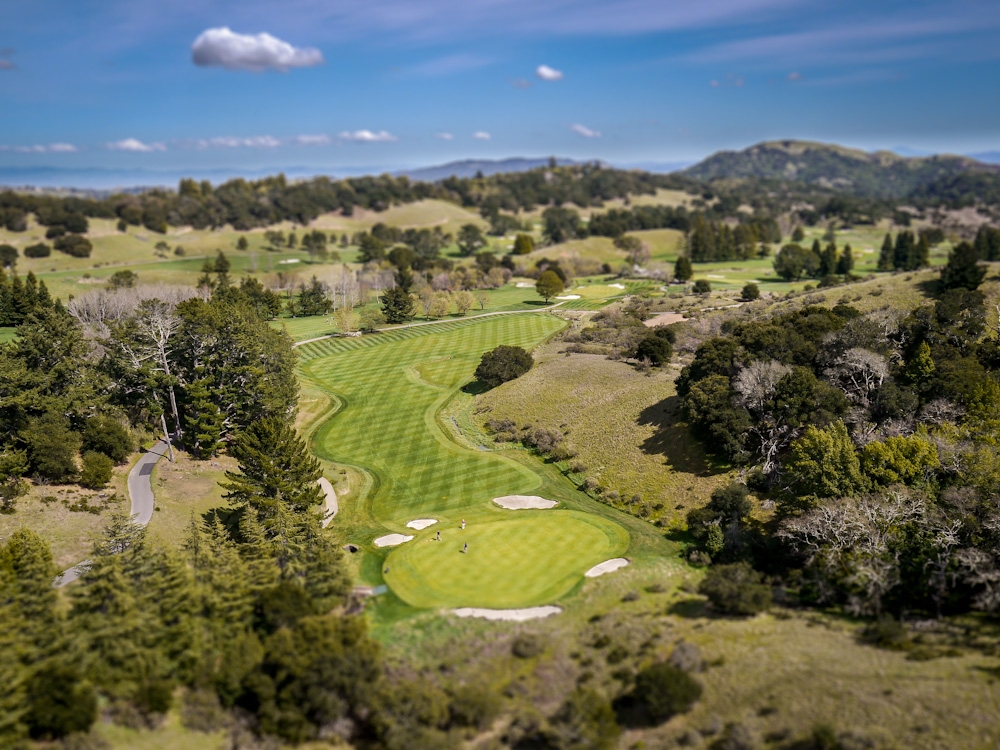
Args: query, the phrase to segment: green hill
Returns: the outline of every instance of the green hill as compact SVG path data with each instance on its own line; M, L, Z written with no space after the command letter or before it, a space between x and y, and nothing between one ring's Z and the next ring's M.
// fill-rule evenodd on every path
M985 164L967 157L948 155L908 158L886 151L870 153L835 145L792 140L759 143L744 150L718 152L685 171L685 175L703 181L748 178L797 182L834 189L865 197L902 198L912 194L934 192L933 187L970 173L988 174L993 179L1000 171L1000 167Z

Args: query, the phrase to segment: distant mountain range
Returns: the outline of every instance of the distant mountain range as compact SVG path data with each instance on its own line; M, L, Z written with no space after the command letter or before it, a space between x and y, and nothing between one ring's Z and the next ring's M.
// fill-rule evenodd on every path
M721 151L690 167L690 162L640 162L611 164L601 161L601 165L659 173L679 172L700 180L727 179L752 177L800 182L842 189L858 195L896 197L908 195L915 189L939 180L976 171L1000 172L1000 151L983 152L966 156L930 155L902 146L872 153L833 145L794 140L763 142L740 151ZM135 192L158 187L175 188L181 178L207 179L217 184L239 177L253 179L281 173L294 180L324 175L338 178L389 173L422 181L437 181L453 176L463 178L525 171L549 165L551 158L516 157L498 160L467 159L434 166L404 169L382 166L341 167L337 168L295 166L237 169L168 170L35 167L0 167L0 187L88 194L106 194L113 191ZM555 158L559 166L582 164L579 160Z
M910 195L932 184L975 172L1000 173L1000 166L985 163L966 156L944 155L905 157L891 151L866 152L835 145L792 140L759 143L741 151L721 151L683 171L685 175L700 180L755 178L797 182L838 189L860 196L898 198Z

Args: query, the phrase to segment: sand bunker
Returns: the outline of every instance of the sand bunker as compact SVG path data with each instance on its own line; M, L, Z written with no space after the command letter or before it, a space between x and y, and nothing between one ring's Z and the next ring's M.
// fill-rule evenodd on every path
M574 300L582 298L580 295L565 295L563 296L557 296L556 299L561 300Z
M536 284L527 282L516 282L516 288L534 288Z
M321 477L318 482L325 495L325 511L322 523L322 527L327 527L339 510L337 495L331 483L325 477Z
M520 622L548 617L562 612L561 607L550 605L530 608L501 610L477 608L462 608L451 610L453 615L464 618L475 617L496 621L509 621Z
M609 287L620 289L626 289L625 285L618 283L613 283L608 285L611 286Z
M644 325L648 327L654 327L662 325L668 325L685 320L684 316L678 313L662 313L644 321Z
M406 526L413 529L421 530L437 523L437 519L416 519L407 523Z
M384 547L395 546L409 541L415 538L411 535L406 535L395 533L376 538L373 543L377 547Z
M609 573L629 565L629 560L622 558L614 558L603 562L593 567L583 574L588 578L595 578L604 574Z
M513 495L494 498L493 502L506 509L548 509L557 505L557 501L553 501L537 496Z

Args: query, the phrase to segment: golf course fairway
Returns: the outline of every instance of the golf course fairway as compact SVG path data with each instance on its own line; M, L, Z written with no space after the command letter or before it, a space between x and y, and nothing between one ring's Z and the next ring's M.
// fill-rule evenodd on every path
M309 386L327 393L338 407L311 433L310 446L319 458L360 469L368 478L368 488L360 500L370 521L365 548L374 551L370 541L389 532L414 534L405 524L416 518L435 518L440 523L415 533L414 539L392 550L384 560L386 584L404 601L417 608L466 607L515 608L553 602L577 585L592 565L625 552L630 536L620 525L597 515L558 507L548 510L508 510L497 507L491 499L502 495L543 494L558 502L572 488L558 487L531 468L532 462L458 444L439 422L441 409L470 381L483 353L503 343L531 349L564 326L552 315L527 313L443 322L439 325L400 329L357 338L328 339L299 346L301 376Z

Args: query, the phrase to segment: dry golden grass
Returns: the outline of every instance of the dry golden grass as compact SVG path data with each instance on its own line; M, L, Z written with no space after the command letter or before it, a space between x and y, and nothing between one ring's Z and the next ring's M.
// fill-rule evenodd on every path
M236 460L228 456L220 456L204 461L196 461L186 452L175 450L176 462L172 464L165 458L158 462L151 477L155 500L155 510L148 528L150 537L170 546L178 546L181 542L193 514L198 520L208 511L225 503L222 490L218 482L224 479L224 471L236 469Z

